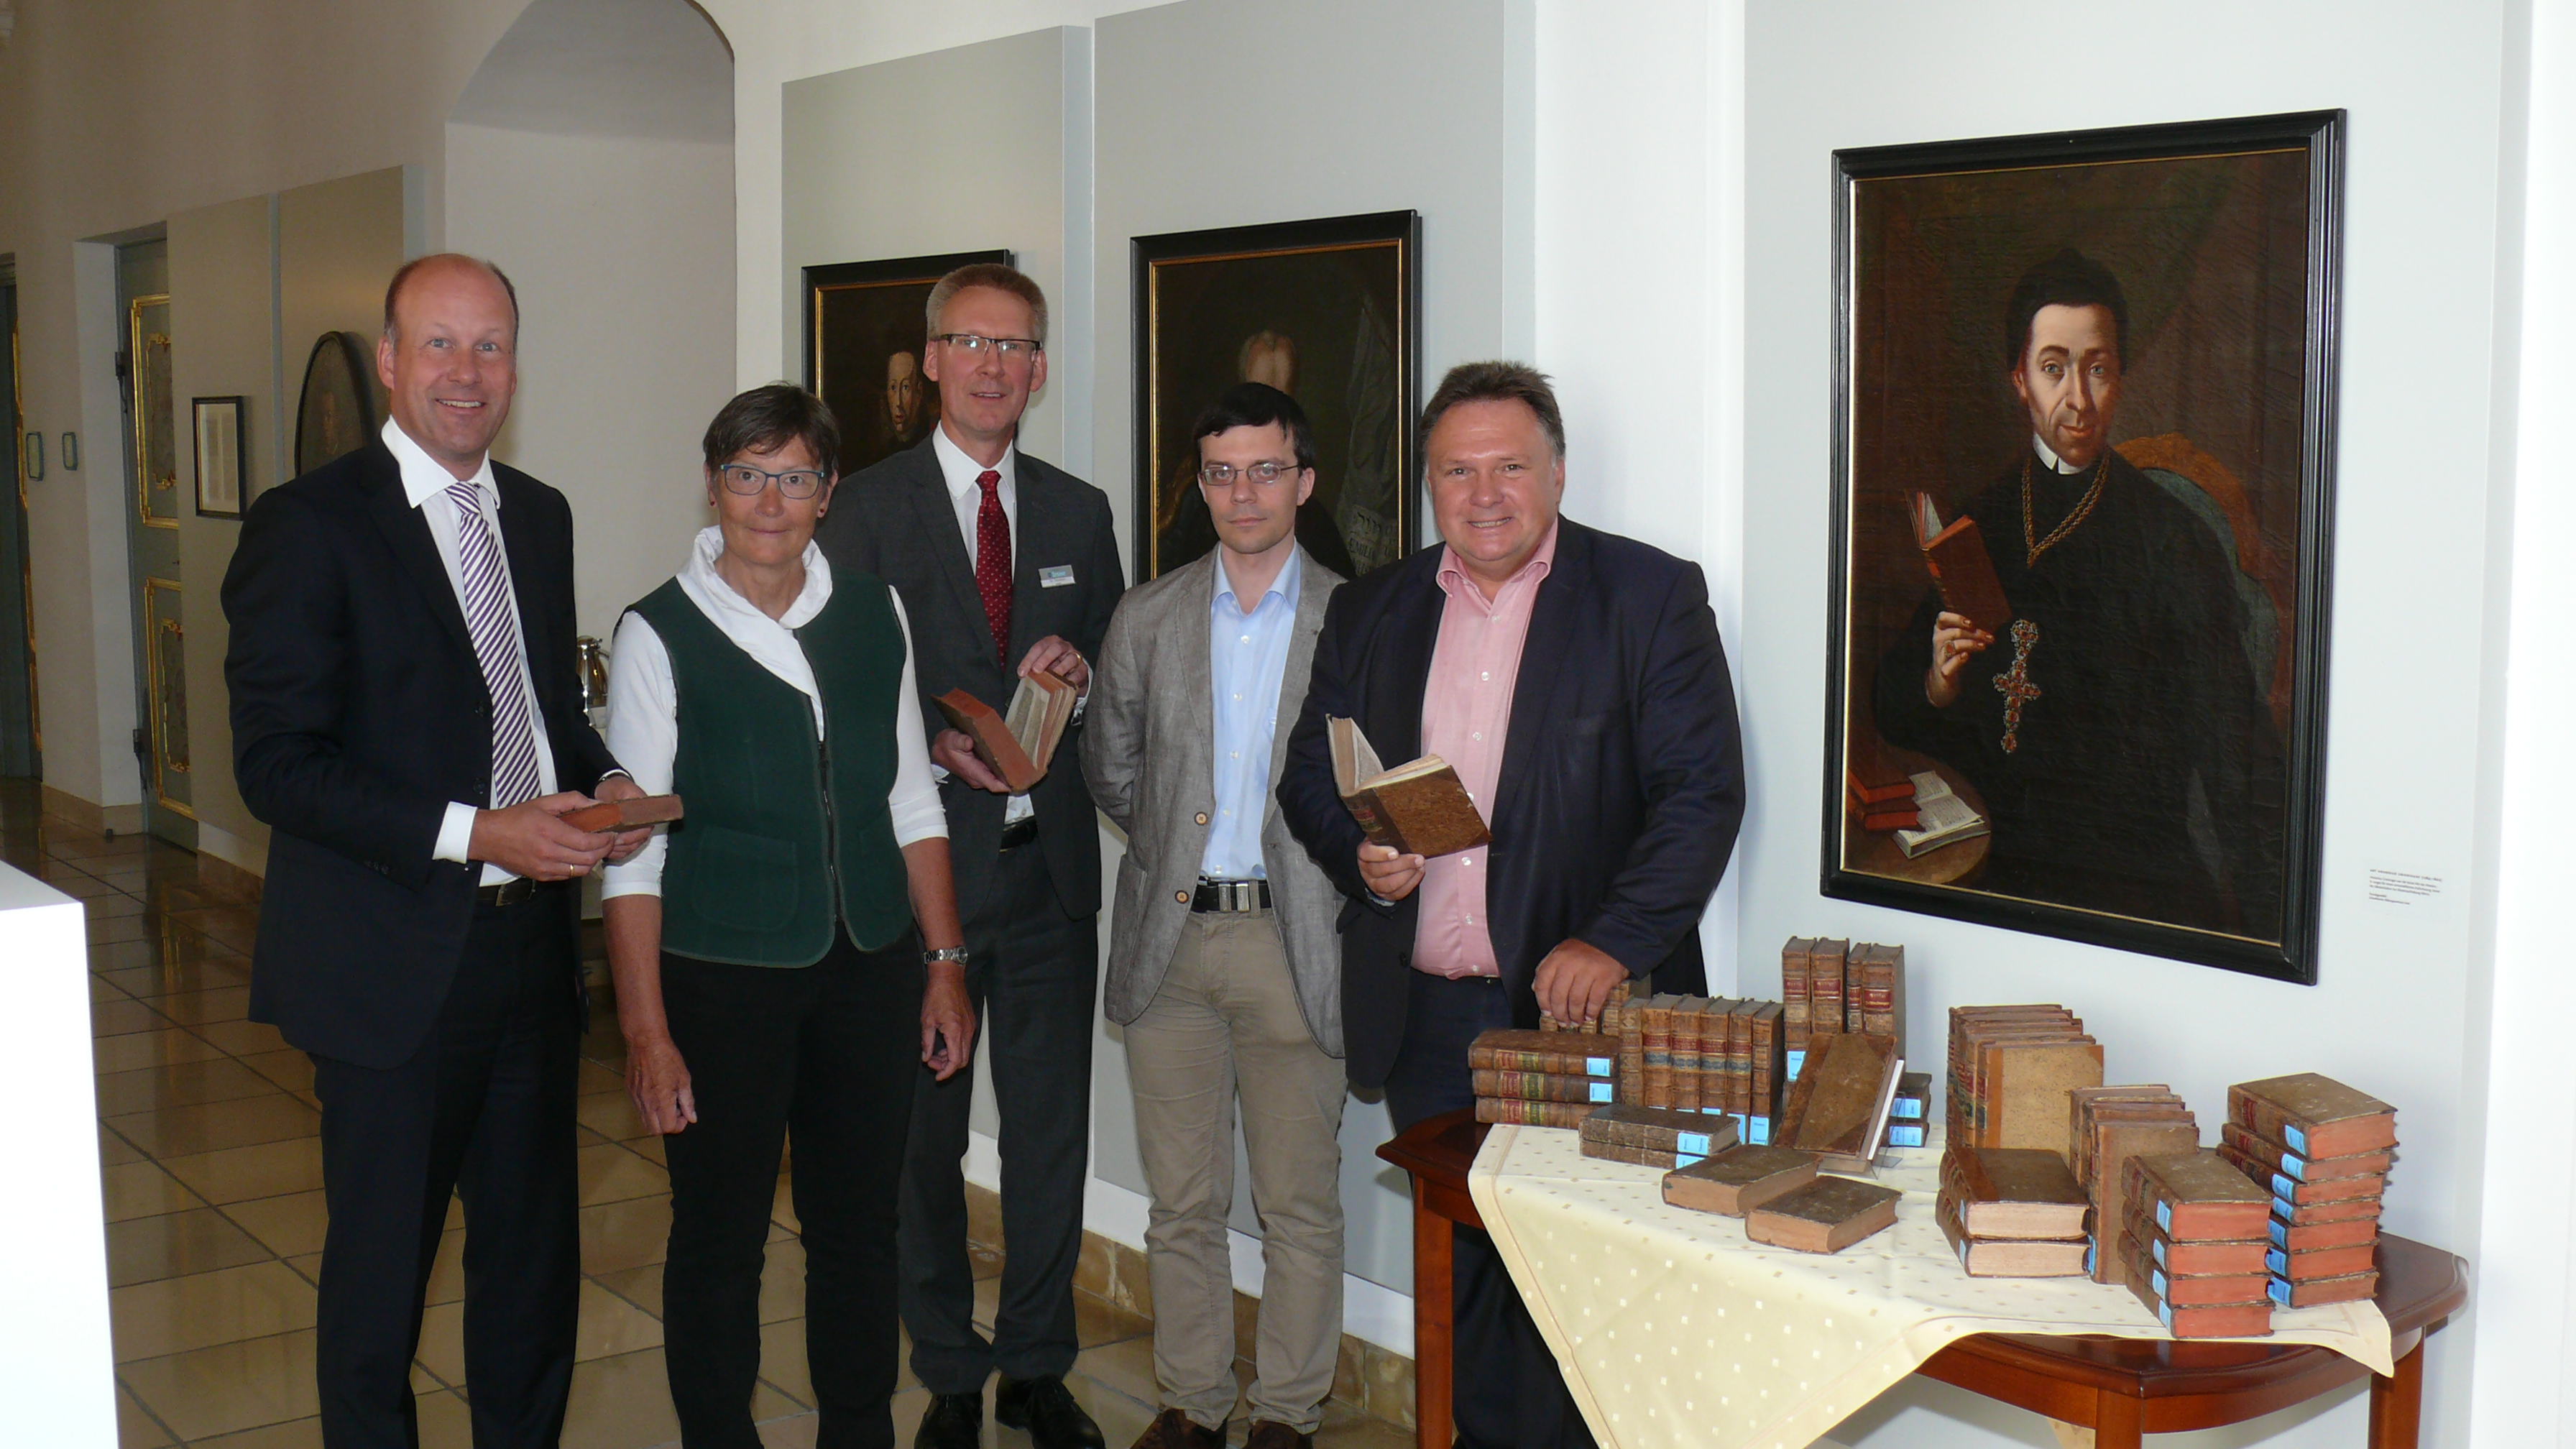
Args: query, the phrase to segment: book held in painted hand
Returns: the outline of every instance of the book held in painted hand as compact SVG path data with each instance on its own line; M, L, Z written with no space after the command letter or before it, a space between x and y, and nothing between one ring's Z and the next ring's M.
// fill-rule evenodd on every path
M1075 685L1050 671L1041 670L1021 678L1006 713L999 712L963 689L952 689L933 701L954 728L968 735L980 760L1002 778L1013 794L1023 794L1044 777L1080 695Z
M1963 516L1944 525L1930 496L1920 491L1911 493L1909 515L1928 570L1941 595L1945 611L1965 617L1973 627L2000 638L2014 617L1976 520Z
M1371 843L1413 855L1436 857L1487 844L1491 838L1485 821L1455 770L1437 755L1425 755L1390 769L1384 767L1354 720L1328 716L1328 732L1337 792Z

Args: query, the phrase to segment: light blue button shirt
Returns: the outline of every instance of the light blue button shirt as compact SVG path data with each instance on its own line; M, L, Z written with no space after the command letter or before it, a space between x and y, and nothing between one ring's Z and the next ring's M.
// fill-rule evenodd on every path
M1295 550L1249 616L1242 611L1221 559L1214 568L1215 590L1211 605L1210 651L1214 724L1213 777L1215 809L1201 863L1202 875L1220 879L1266 878L1260 835L1271 783L1269 778L1278 704L1300 593L1301 555Z

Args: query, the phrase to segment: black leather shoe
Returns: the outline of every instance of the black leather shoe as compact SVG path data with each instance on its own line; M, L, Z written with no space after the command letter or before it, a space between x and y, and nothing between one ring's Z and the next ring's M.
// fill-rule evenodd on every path
M983 1408L981 1393L969 1394L934 1394L920 1422L914 1442L915 1449L977 1449L982 1436Z
M1035 1449L1104 1449L1104 1440L1096 1423L1072 1396L1059 1376L1018 1380L1002 1377L995 1395L995 1417L1002 1425L1027 1430Z

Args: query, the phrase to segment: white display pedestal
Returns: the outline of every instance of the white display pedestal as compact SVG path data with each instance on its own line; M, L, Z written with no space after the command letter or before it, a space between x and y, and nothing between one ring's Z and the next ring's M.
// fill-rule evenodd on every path
M6 1102L8 1127L0 1172L0 1402L7 1418L0 1440L63 1449L114 1449L118 1442L101 1181L94 1093L86 932L81 904L11 867L0 865L0 1052L0 1102Z

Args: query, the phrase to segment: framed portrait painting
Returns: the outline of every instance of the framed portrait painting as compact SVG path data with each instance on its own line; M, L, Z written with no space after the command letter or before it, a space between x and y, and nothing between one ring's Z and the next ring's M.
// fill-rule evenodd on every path
M244 508L243 423L246 399L238 396L192 398L196 511L198 516L239 520Z
M1419 468L1413 422L1419 403L1419 214L1401 211L1135 238L1133 245L1137 579L1140 583L1193 560L1216 546L1214 527L1196 480L1198 452L1189 430L1200 412L1237 381L1265 381L1296 398L1310 421L1316 456L1316 487L1299 512L1296 536L1309 553L1334 571L1353 578L1403 555L1414 543Z
M2313 984L2316 972L2343 116L2341 111L1845 151L1835 154L1834 539L1822 885L1827 894Z
M828 403L842 431L841 474L852 474L927 439L938 418L938 389L921 371L928 328L924 309L934 284L950 271L974 263L1012 264L1011 251L996 250L804 267L806 386Z

